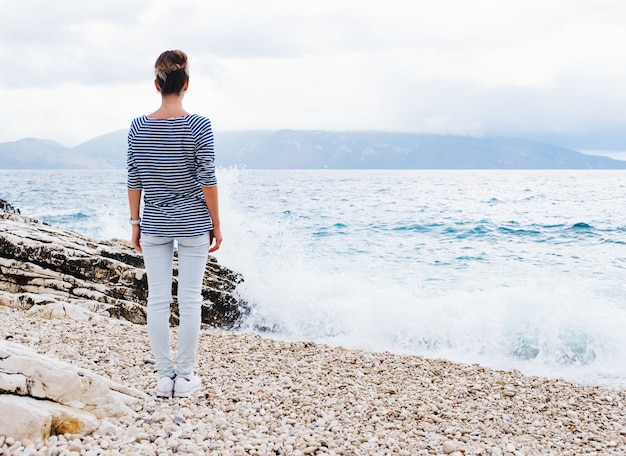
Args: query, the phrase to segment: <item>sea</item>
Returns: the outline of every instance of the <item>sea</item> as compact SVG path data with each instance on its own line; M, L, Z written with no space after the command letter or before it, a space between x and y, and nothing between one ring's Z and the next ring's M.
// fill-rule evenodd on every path
M221 264L244 275L238 292L253 308L240 330L283 340L311 341L370 351L418 355L572 381L616 388L626 388L626 171L594 170L260 170L221 168L217 170L224 243L215 256ZM99 239L130 238L124 170L0 170L0 196L21 210L22 214Z

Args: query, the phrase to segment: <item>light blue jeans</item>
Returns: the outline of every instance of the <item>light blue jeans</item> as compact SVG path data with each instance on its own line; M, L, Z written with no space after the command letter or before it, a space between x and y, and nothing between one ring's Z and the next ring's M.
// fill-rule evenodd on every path
M192 375L197 351L201 323L202 285L209 249L209 233L200 236L173 238L159 237L141 234L141 243L148 283L147 318L147 326L151 348L155 359L158 377L166 376L170 377L181 376L189 379ZM177 365L173 362L170 347L170 305L172 301L172 286L174 241L176 241L178 252L178 294L179 319Z

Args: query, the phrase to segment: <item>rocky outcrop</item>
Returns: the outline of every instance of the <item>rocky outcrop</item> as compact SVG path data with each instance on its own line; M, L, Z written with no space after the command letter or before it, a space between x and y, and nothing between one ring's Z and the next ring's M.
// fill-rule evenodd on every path
M35 443L41 442L53 435L61 434L86 435L91 433L104 423L103 419L135 414L129 406L133 403L145 399L145 394L137 390L126 387L91 372L39 354L27 347L9 342L0 340L0 392L1 396L0 435L9 436L21 440L27 439Z
M36 306L56 304L55 310L63 309L63 303L74 304L90 311L128 320L135 323L146 324L147 283L142 256L134 251L128 243L120 240L99 241L19 215L17 210L4 200L0 201L0 233L0 305L26 309ZM244 279L239 275L218 264L215 258L210 257L206 267L203 289L203 322L212 326L227 329L237 327L248 310L247 304L236 295L236 286ZM173 291L176 296L177 265L175 259ZM172 324L177 321L177 305L173 302Z
M18 214L20 213L19 209L14 208L10 203L2 199L0 199L0 211L1 211L14 214Z

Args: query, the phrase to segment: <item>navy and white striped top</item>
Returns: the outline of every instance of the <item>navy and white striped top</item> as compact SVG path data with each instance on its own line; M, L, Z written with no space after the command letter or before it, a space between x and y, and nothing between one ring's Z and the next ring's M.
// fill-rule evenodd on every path
M143 209L141 231L146 234L165 237L186 237L203 235L214 227L202 191L201 187L217 185L214 160L214 141L210 119L196 114L168 119L158 119L141 116L132 121L128 137L127 170L127 188L143 190Z

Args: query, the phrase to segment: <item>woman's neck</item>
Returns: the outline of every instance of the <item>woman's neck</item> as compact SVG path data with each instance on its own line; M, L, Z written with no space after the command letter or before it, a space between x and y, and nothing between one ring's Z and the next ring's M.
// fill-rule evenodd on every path
M185 94L176 95L178 94L171 94L169 95L162 95L162 100L161 107L147 117L165 119L175 117L180 117L185 116L189 114L183 107L182 102Z

